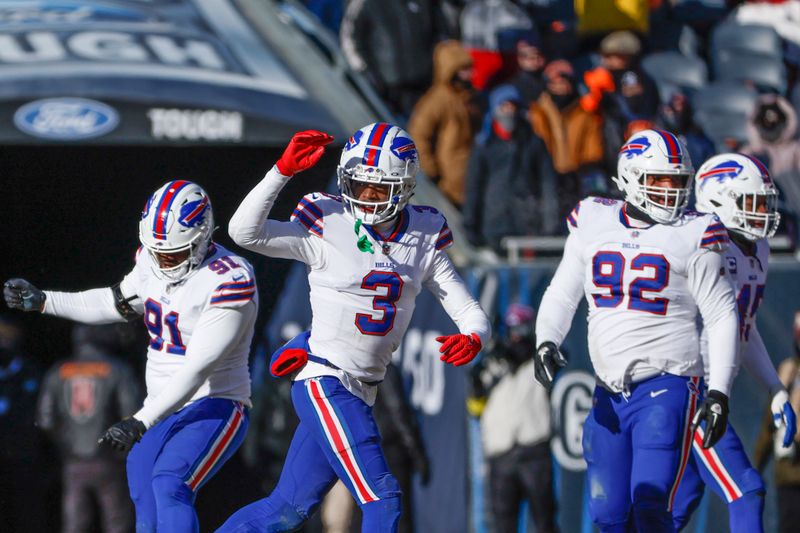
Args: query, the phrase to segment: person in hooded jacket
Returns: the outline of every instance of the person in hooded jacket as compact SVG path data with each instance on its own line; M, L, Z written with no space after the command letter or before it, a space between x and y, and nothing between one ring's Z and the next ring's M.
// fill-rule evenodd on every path
M796 138L798 128L796 111L782 95L766 94L760 96L748 125L748 144L739 151L745 154L755 156L767 166L770 174L782 194L789 211L796 216L800 211L800 139Z
M464 201L466 168L474 137L480 126L482 111L478 95L471 82L473 60L458 41L450 40L439 43L434 50L434 83L417 103L410 117L407 130L415 142L423 172L436 183L443 194L454 206L461 207Z
M115 324L92 326L80 324L73 328L73 356L58 363L49 370L45 378L38 402L37 419L38 425L47 432L58 446L63 463L62 533L82 533L91 530L93 521L93 501L97 501L101 515L102 530L107 533L126 533L134 530L134 515L132 502L129 497L125 471L125 454L98 445L98 439L114 421L131 415L138 410L141 400L140 390L131 368L115 356L120 350L123 326Z
M554 60L544 68L545 90L530 107L528 116L536 135L542 138L553 160L553 165L558 176L559 215L564 218L581 198L592 193L602 193L610 188L603 170L604 149L601 118L598 113L586 111L580 105L574 69L567 60Z
M481 436L483 451L488 463L488 484L489 504L495 533L517 533L520 508L523 501L527 501L538 532L551 533L558 531L555 518L556 503L553 491L552 457L550 450L551 427L549 394L534 378L534 363L531 357L536 344L533 328L536 313L531 306L513 302L507 309L504 316L505 334L471 370L471 388L468 400L468 412L474 416L480 416Z
M502 237L514 236L552 235L557 231L559 222L555 172L551 158L542 139L535 135L523 112L522 102L518 92L512 85L501 85L490 93L490 110L485 117L484 126L475 143L467 171L467 191L463 220L468 238L473 245L491 247L496 253L502 253Z

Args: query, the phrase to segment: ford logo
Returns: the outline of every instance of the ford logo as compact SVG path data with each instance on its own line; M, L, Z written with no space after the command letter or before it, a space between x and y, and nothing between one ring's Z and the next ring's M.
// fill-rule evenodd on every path
M27 104L18 109L14 116L15 125L24 132L35 137L58 140L77 140L93 138L106 134L115 129L119 122L119 115L113 108L101 102L80 98L49 98L35 101Z

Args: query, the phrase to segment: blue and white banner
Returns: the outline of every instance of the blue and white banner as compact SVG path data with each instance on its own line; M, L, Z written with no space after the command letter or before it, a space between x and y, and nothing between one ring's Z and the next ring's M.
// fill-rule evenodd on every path
M312 100L298 79L285 67L256 26L231 0L183 0L118 2L58 0L15 0L0 2L0 141L19 143L170 143L259 144L283 141L299 130L314 127L342 136L339 125L326 109Z

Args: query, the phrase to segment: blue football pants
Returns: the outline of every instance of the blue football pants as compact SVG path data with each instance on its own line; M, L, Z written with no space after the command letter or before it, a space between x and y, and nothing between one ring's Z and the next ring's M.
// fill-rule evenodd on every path
M590 497L590 516L602 532L623 532L628 530L628 519L638 532L673 532L674 526L669 508L691 452L691 421L700 400L701 379L665 374L634 384L627 393L613 393L600 386L595 387L592 408L583 428L583 446L587 467L587 480Z
M235 452L243 441L248 424L248 414L241 402L218 398L204 398L192 403L153 426L132 449L127 458L127 473L130 492L136 511L136 533L153 533L198 532L199 526L194 504L197 492Z
M728 504L730 532L735 533L756 533L763 532L763 525L762 521L765 489L763 481L758 472L752 467L741 442L733 427L728 425L726 433L713 447L707 450L702 449L703 428L698 428L693 440L692 453L677 492L672 509L676 530L680 530L688 524L692 514L699 504L704 491L704 485L710 488Z
M372 415L372 408L345 388L336 377L325 376L294 382L292 386L292 401L300 420L288 452L278 484L269 496L244 507L232 515L217 532L222 533L278 533L294 531L316 511L325 495L337 479L342 479L362 509L362 533L393 533L397 531L401 510L399 484L389 470L380 445L380 436Z

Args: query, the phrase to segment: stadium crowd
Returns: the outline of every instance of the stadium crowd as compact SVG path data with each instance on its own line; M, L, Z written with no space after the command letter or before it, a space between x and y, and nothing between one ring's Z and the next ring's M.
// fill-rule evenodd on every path
M800 61L800 3L796 1L632 0L617 2L594 2L553 0L341 1L308 0L305 4L340 37L342 50L353 69L363 73L418 144L422 168L452 204L462 209L470 242L503 254L502 237L564 234L563 218L580 198L590 194L619 196L609 177L616 173L616 155L624 140L637 131L655 127L674 132L688 146L695 168L717 151L742 151L764 160L782 193L783 230L793 250L797 236L795 220L800 204L800 146L797 136L797 113L800 108L800 89L797 84ZM540 206L521 218L498 216L517 202ZM540 201L556 192L558 205Z

